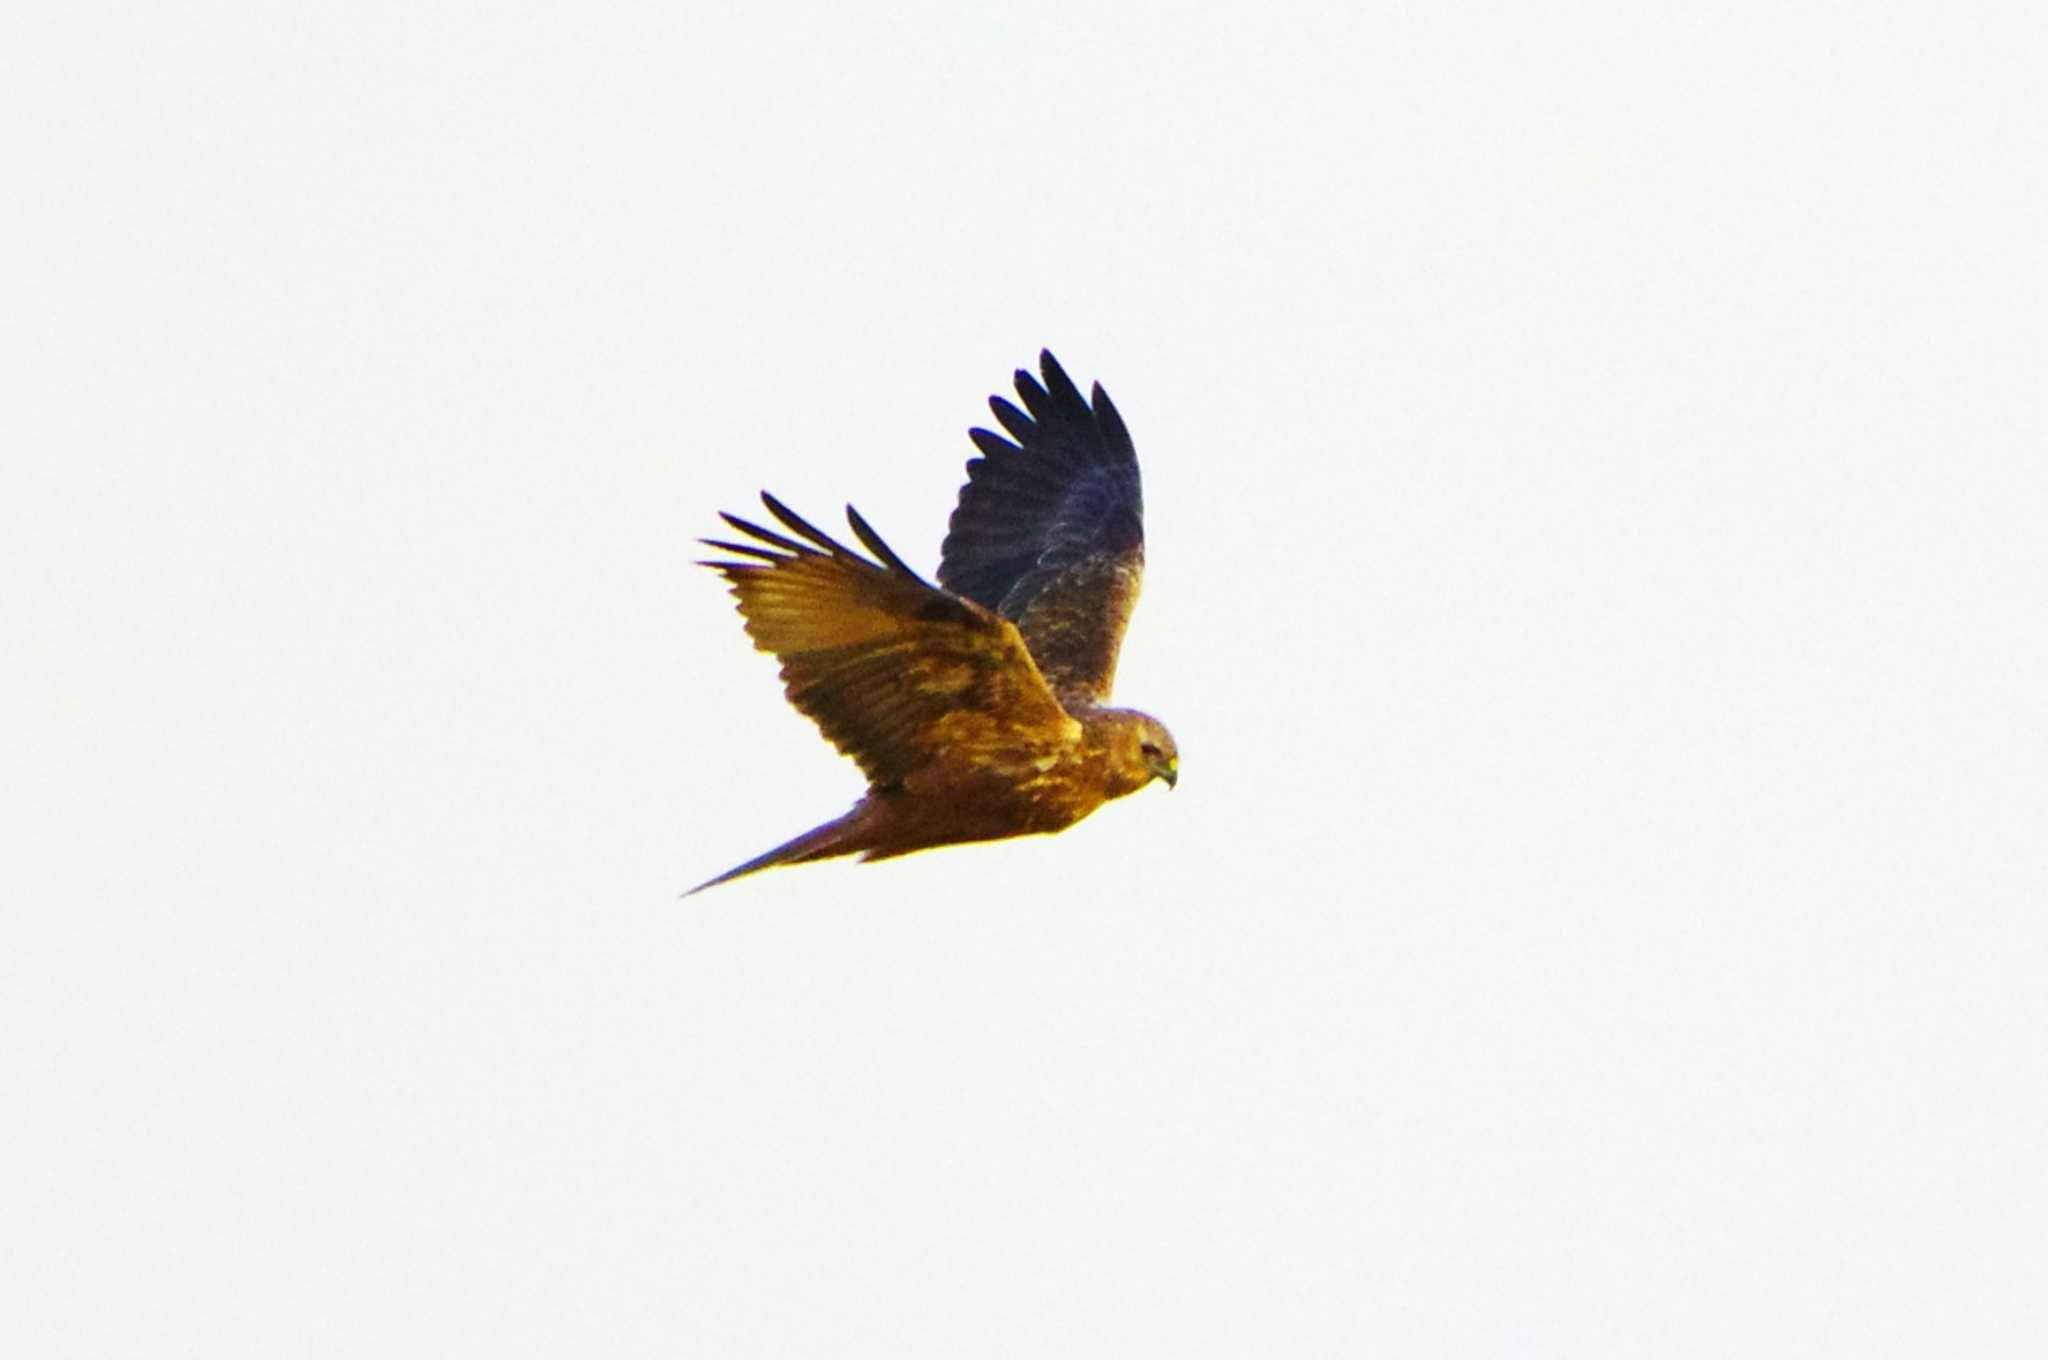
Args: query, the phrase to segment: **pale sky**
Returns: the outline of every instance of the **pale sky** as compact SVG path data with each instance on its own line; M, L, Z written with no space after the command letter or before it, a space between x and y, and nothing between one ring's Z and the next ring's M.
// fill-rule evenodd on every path
M2039 1356L2048 1345L2048 419L2048 168L2038 16L2022 5L264 6L31 7L0 53L6 183L0 533L11 563L10 888L0 927L0 1350L25 1356ZM931 571L985 399L1044 346L1116 398L1144 466L1150 567L1116 692L1174 729L1183 773L1056 837L774 872L680 902L679 891L845 809L860 779L787 704L693 540L766 487L823 525L852 500L913 566Z

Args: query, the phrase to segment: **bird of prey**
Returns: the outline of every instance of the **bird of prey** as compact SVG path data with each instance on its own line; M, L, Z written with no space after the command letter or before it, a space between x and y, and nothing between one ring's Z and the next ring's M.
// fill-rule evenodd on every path
M936 587L914 573L850 505L851 532L873 559L846 548L763 491L761 499L781 531L725 513L720 517L751 542L702 540L733 559L703 562L726 577L756 648L778 656L787 696L866 775L870 788L849 811L698 886L692 893L768 867L857 854L868 861L938 846L1059 831L1156 779L1177 784L1177 749L1165 726L1146 714L1107 705L1122 638L1140 589L1144 547L1139 469L1126 425L1099 383L1085 399L1048 350L1040 353L1041 378L1019 369L1014 380L1022 408L997 395L988 404L1008 438L979 427L968 433L982 456L972 459L942 547Z

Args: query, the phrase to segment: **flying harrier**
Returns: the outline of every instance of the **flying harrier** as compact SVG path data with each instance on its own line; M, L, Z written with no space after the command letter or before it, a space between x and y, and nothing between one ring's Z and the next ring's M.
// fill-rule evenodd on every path
M870 787L850 811L700 885L694 892L767 867L855 854L873 860L943 845L1059 831L1154 779L1177 783L1177 748L1164 726L1143 712L1106 706L1120 646L1140 589L1144 546L1139 468L1124 422L1099 383L1086 400L1048 350L1040 354L1041 379L1021 369L1014 377L1022 408L997 395L989 405L1008 438L978 427L969 433L982 456L972 460L943 547L936 588L912 572L850 505L847 521L873 561L832 539L764 492L761 500L785 533L725 513L720 517L752 542L703 541L740 559L705 562L728 580L755 646L779 657L788 700L862 768Z

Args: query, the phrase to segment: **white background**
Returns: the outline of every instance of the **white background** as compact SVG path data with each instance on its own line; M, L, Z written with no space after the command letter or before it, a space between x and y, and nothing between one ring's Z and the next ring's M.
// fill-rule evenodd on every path
M32 6L7 33L0 534L6 555L8 864L0 923L0 1349L17 1356L2032 1355L2048 1347L2048 551L2045 59L2030 5L745 6ZM983 401L1044 344L1116 396L1144 459L1151 567L1118 689L1176 731L1185 773L1056 838L774 873L681 902L677 892L846 807L859 779L786 705L692 541L765 485L826 524L853 499L914 566L931 570Z

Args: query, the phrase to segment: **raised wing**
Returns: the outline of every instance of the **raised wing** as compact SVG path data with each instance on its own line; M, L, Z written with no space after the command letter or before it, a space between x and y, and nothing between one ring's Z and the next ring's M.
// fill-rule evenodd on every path
M983 456L972 460L944 543L938 577L941 585L1015 622L1032 656L1053 689L1070 706L1098 705L1108 697L1124 632L1139 594L1143 562L1142 494L1134 448L1122 419L1099 383L1093 387L1091 407L1048 350L1040 354L1043 383L1022 369L1014 377L1023 410L999 396L990 398L991 411L1010 439L978 427L969 433Z
M1055 749L1078 736L1079 725L1060 707L1013 624L970 601L935 588L917 577L850 506L847 512L852 531L879 562L851 552L763 492L763 504L801 542L728 514L721 517L756 543L705 540L708 546L752 560L706 562L727 578L757 647L778 655L789 701L816 722L829 741L856 761L876 788L888 788L937 758L969 760L999 751L1009 758Z

